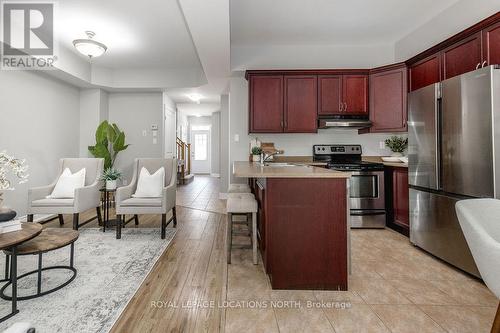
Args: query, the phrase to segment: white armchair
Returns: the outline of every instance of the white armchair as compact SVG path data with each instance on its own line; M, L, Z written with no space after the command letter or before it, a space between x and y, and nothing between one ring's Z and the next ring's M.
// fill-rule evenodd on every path
M118 188L116 192L116 212L119 222L116 229L116 238L121 238L121 228L127 223L131 221L131 219L127 221L125 217L128 214L134 215L135 225L139 224L138 214L162 214L161 231L161 238L164 239L166 235L166 226L172 221L175 228L177 224L176 209L175 205L176 199L176 185L177 181L176 177L177 159L171 159L141 158L134 161L134 168L132 182L127 186ZM162 197L154 198L136 198L132 197L136 190L139 174L143 166L151 173L155 172L163 166L165 170L165 181L163 189ZM166 218L167 214L172 209L172 218L167 222Z
M51 184L46 186L31 188L28 192L28 213L27 218L28 222L33 222L33 214L58 214L60 225L64 224L63 214L73 214L73 229L77 230L81 226L90 222L97 218L100 224L102 221L100 207L100 194L99 190L102 185L100 179L103 171L104 159L88 158L65 158L60 160L59 177ZM54 199L45 197L51 194L62 172L68 167L73 173L85 168L86 169L85 186L80 188L75 189L75 193L74 198ZM79 223L79 214L92 208L96 209L96 216L82 223Z
M459 222L474 259L482 278L489 289L495 294L497 298L500 298L500 200L494 199L471 199L457 202L456 206L456 210ZM491 332L500 332L500 306L499 304Z

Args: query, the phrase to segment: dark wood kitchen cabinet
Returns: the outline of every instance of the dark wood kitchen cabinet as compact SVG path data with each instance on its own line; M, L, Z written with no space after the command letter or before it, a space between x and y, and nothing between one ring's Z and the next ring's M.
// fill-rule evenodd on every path
M442 52L442 76L444 80L472 71L480 67L483 62L482 57L481 33L479 32L452 45L446 48Z
M409 82L409 90L413 91L421 88L441 81L440 68L441 67L440 63L441 61L439 53L436 53L409 66L408 70Z
M313 75L291 75L284 77L285 93L284 120L284 132L291 133L317 133L317 103L318 101L317 76Z
M372 70L369 84L370 92L369 96L370 104L370 119L374 125L370 128L370 132L396 132L407 131L407 69L404 63Z
M368 75L352 75L321 75L318 77L319 87L319 95L318 93L319 104L318 115L368 115Z
M249 87L250 91L249 98L249 106L250 110L249 115L250 133L279 133L283 132L283 83L284 79L282 75L274 76L251 76L249 79Z
M316 75L249 75L249 133L317 133L317 101L318 92Z
M342 80L342 92L344 104L344 113L351 115L368 115L368 75L343 75Z
M325 75L318 77L318 94L319 106L318 113L321 117L321 115L334 115L341 114L342 106L342 75Z
M500 21L484 29L482 33L483 53L483 62L486 61L485 65L500 64Z
M408 169L404 167L386 167L385 176L386 195L387 223L388 226L408 236L409 234L409 196L408 173Z

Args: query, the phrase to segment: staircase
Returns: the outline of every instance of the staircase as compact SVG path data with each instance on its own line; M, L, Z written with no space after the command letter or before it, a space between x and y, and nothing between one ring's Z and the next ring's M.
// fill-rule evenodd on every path
M184 185L189 183L194 179L194 175L191 172L191 143L186 143L177 137L176 139L177 151L177 158L178 162L177 171L177 178L178 184Z

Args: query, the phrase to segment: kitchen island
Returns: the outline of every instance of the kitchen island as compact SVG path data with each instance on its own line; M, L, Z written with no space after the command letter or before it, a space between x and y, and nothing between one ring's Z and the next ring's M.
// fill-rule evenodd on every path
M233 176L247 178L258 202L258 243L266 272L269 276L273 289L307 289L330 290L347 290L348 281L349 231L348 185L349 173L336 171L308 165L271 163L267 166L249 162L233 162Z

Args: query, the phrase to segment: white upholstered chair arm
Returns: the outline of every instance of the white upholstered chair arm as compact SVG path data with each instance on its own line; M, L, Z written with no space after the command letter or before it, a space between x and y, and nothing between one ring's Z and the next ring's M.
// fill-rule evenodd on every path
M116 198L115 198L117 207L118 206L120 206L121 202L132 197L133 192L134 194L135 184L130 184L130 185L117 188L116 193Z
M55 184L51 184L51 185L44 186L31 188L28 190L28 203L31 207L31 203L36 200L43 199L47 196L51 194L55 186Z
M176 185L174 184L170 184L170 185L164 188L163 191L162 202L162 206L167 212L173 208L175 207L176 195Z
M99 207L100 201L100 194L99 190L101 186L101 182L97 181L91 185L75 189L75 197L74 204L75 212L82 212L91 208Z

